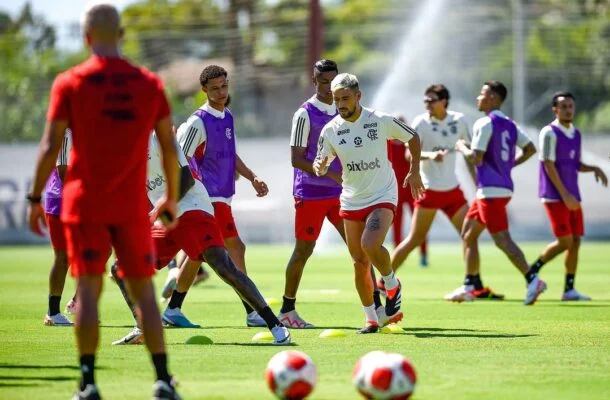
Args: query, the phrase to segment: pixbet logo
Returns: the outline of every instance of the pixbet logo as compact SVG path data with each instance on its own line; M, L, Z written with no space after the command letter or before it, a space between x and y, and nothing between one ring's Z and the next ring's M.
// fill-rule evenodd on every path
M153 179L147 180L147 182L146 186L149 192L163 185L166 181L163 175L159 174L157 174L157 176Z
M359 162L351 162L347 164L347 167L348 171L353 172L358 172L377 169L377 168L381 168L379 159L377 158L376 157L375 161L366 162L362 160Z

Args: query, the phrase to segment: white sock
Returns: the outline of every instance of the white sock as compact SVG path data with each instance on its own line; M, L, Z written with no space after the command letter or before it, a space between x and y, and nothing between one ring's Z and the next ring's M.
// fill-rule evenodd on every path
M383 276L382 277L385 287L386 290L391 290L395 288L399 285L399 283L395 276L394 272L392 271L389 275Z
M374 322L374 323L378 324L378 318L375 310L375 306L373 302L373 304L369 306L363 306L367 322L367 324Z

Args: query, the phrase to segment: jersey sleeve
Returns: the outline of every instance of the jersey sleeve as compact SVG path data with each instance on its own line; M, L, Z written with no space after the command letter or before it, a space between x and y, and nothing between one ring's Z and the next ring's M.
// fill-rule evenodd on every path
M417 136L417 132L412 128L405 123L396 118L389 115L385 115L381 118L383 118L387 129L388 135L388 139L397 139L403 142L408 142L412 137Z
M531 139L529 137L521 128L517 126L517 146L522 149L530 143L532 143Z
M67 73L64 72L56 77L52 86L50 94L49 106L47 112L47 121L60 120L69 120L69 79Z
M56 162L56 166L68 166L68 161L69 155L72 145L71 129L66 129L62 143L61 149Z
M492 123L490 117L483 117L475 122L473 129L473 139L471 148L475 150L486 152L492 132Z
M465 115L461 115L458 119L458 126L459 138L469 143L472 142L472 133L469 125L464 116Z
M546 126L542 129L539 136L539 146L540 150L539 155L539 159L542 161L556 161L556 143L557 139L555 134L551 127Z
M197 148L207 140L207 136L203 122L197 115L193 115L184 123L179 126L177 133L177 137L178 143L186 157L191 158Z
M290 145L296 147L307 147L308 139L310 131L310 123L309 116L307 112L304 108L299 108L295 113L293 117L292 122Z
M177 154L178 152L178 162L180 166L181 167L190 166L184 152L181 149L181 148L176 139L174 139L177 150L178 149Z

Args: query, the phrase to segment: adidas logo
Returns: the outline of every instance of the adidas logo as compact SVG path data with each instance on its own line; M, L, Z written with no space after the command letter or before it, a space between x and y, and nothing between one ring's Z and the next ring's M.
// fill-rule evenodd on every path
M340 145L346 144L346 143L345 139L343 139L339 142L339 146Z

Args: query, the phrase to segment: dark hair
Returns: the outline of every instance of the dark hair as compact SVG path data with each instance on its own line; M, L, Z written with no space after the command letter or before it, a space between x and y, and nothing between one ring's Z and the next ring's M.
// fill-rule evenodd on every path
M314 73L317 72L317 73L328 72L334 71L338 73L338 67L335 61L324 59L322 59L317 61L314 65Z
M571 92L565 91L559 91L554 94L552 98L552 106L555 107L557 106L558 100L560 97L571 98L575 101L576 100L574 96Z
M217 78L222 76L227 77L228 75L227 71L222 67L215 65L210 65L203 69L203 71L201 72L199 80L202 87L206 85L209 80Z
M440 84L433 84L427 87L424 93L425 94L431 92L436 94L439 100L441 100L445 99L446 101L446 106L450 105L449 104L450 95L448 90L444 85L439 83Z
M507 96L508 92L508 91L504 84L498 81L494 80L484 82L485 86L486 84L491 90L491 91L500 96L502 102L504 102Z

